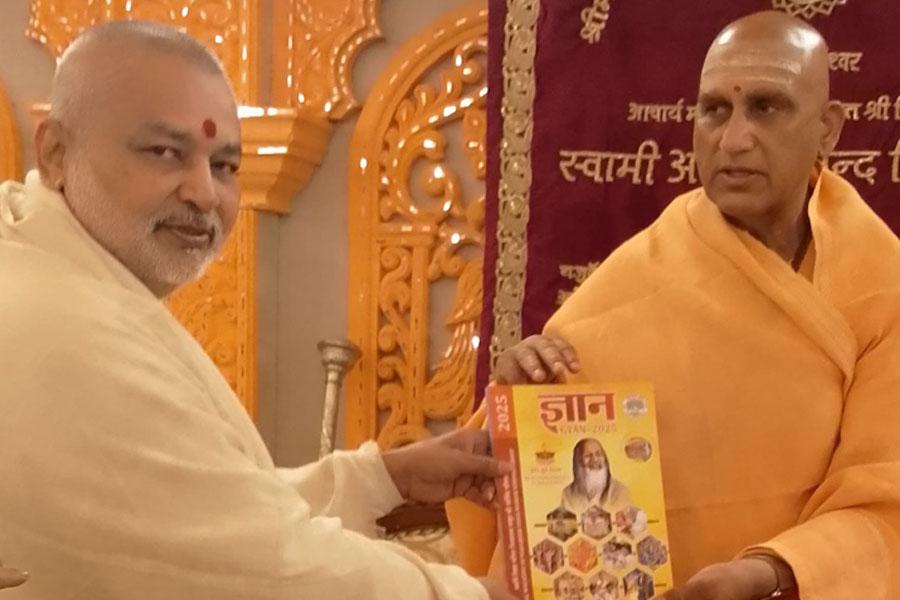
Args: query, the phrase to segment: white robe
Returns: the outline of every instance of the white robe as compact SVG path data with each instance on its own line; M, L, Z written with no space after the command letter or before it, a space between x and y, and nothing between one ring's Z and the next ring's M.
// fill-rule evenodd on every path
M561 507L579 516L592 505L597 505L609 511L616 511L626 507L630 504L630 494L628 488L617 479L611 479L608 488L599 498L590 498L584 490L577 486L574 481L564 488L561 498Z
M252 422L211 360L155 297L122 265L89 236L68 209L62 196L44 187L32 172L24 185L9 182L0 186L0 557L31 572L31 580L20 588L3 592L3 599L88 599L243 600L252 599L487 599L484 588L456 567L427 564L398 545L372 539L376 519L402 502L373 443L296 470L276 469Z

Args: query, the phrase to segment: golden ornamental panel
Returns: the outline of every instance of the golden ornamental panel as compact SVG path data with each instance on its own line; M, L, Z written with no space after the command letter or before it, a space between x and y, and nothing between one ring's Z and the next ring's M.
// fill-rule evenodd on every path
M21 143L14 113L12 107L7 98L2 85L0 85L0 182L10 179L21 180L22 173L21 152Z
M470 415L474 404L474 378L482 295L482 261L484 241L484 208L487 9L481 1L449 14L409 41L397 54L377 82L362 111L351 146L349 180L350 275L349 294L349 336L363 353L347 378L346 442L350 447L375 437L383 447L392 447L429 436L438 423L462 424ZM439 356L430 356L429 318L435 285L449 281L453 283L453 303L444 321L451 341Z
M32 0L29 20L25 35L45 45L54 57L59 57L74 38L87 28L98 23L121 18L119 7L120 2L114 3L97 0Z
M380 36L377 20L380 0L280 0L273 5L273 103L282 106L292 106L307 110L323 119L340 120L358 105L351 88L352 63L355 57L366 43Z
M257 102L257 31L258 27L257 0L32 0L30 17L26 35L44 44L55 57L59 57L71 41L87 28L99 22L124 19L138 19L165 23L180 28L205 43L222 60L240 101L251 104Z

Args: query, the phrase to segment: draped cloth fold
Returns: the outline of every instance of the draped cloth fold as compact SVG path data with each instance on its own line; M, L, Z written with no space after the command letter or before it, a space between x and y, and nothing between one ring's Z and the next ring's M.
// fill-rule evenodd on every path
M658 407L660 446L675 583L682 583L707 564L729 560L750 549L779 554L793 566L803 599L900 598L900 409L900 242L846 181L826 169L819 178L808 207L813 239L799 272L749 234L730 225L700 188L675 199L654 223L615 251L549 321L544 331L562 336L576 348L583 368L570 382L646 380L654 384ZM480 540L470 522L487 531L491 515L458 503L449 510L463 565L481 571L493 537Z
M28 584L9 592L11 598L219 600L269 599L366 600L404 598L485 600L487 591L456 566L430 565L398 545L374 539L376 518L403 502L373 442L298 469L276 469L254 425L213 362L156 297L80 226L60 194L43 186L33 171L24 185L10 182L0 185L0 415L0 556L32 572Z

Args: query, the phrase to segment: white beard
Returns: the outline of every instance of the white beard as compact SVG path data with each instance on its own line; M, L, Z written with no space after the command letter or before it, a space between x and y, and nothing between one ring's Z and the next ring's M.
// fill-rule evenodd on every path
M174 288L180 287L203 276L208 268L221 252L223 227L220 216L214 211L198 216L182 205L170 204L160 209L158 214L139 224L132 221L107 198L89 167L83 161L75 161L70 169L68 187L69 191L76 190L83 199L78 204L76 217L96 241L115 257L147 286L150 282L166 284ZM168 219L193 222L200 226L217 230L218 247L207 250L190 249L179 252L165 252L153 238L157 224ZM129 232L128 238L122 239L122 232Z
M601 469L584 469L582 472L582 485L589 499L593 499L601 494L606 490L609 480L609 471L606 467Z

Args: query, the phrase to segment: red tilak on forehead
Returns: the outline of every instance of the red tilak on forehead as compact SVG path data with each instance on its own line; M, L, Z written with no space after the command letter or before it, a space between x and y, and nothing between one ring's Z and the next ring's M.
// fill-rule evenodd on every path
M211 119L205 119L202 125L202 128L205 135L209 138L215 138L217 131L217 127L215 122Z

